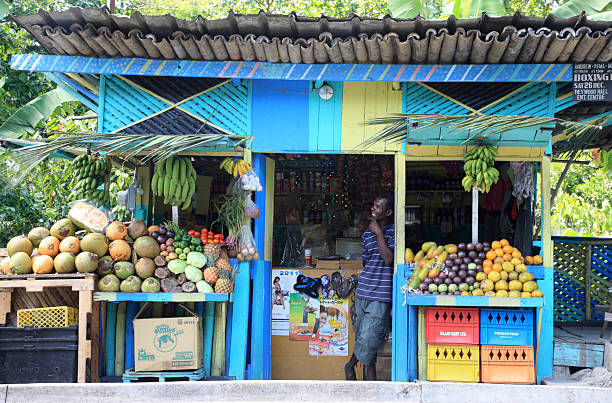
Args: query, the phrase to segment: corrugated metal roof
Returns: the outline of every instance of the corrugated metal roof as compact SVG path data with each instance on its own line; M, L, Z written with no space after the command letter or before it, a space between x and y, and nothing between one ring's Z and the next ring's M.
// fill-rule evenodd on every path
M155 59L228 60L260 61L290 63L391 63L414 64L463 64L605 62L612 60L612 22L590 21L583 15L561 20L550 14L547 18L526 17L517 12L514 16L490 17L485 13L479 18L457 19L453 16L445 20L397 19L387 16L381 19L361 17L352 14L345 18L313 18L290 15L271 15L261 12L256 15L238 15L230 12L226 19L206 20L200 17L192 21L185 21L169 15L145 16L137 12L128 17L109 14L108 9L85 9L76 7L62 12L40 11L36 14L11 18L35 36L48 52L53 54L101 57L138 57Z

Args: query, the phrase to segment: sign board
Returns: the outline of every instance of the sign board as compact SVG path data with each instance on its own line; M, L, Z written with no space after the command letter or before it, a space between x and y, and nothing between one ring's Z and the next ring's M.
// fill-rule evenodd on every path
M572 84L573 100L578 101L595 102L612 101L612 63L594 63L590 64L575 64L573 67L573 80Z

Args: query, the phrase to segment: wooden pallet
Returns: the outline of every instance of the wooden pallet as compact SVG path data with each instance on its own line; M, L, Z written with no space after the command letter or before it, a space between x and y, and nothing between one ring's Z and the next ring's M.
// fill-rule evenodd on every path
M6 316L11 310L11 295L14 289L23 288L27 292L41 292L46 288L68 287L79 294L78 364L78 383L86 383L86 361L90 359L90 376L92 382L98 382L99 352L99 304L92 305L95 285L95 275L76 273L74 274L59 274L37 275L33 274L21 275L0 275L0 325L6 325ZM91 339L87 339L88 319L91 330Z
M128 383L140 381L149 381L166 382L166 380L177 381L187 380L190 381L196 381L203 380L206 375L204 368L202 368L192 371L170 371L148 372L136 372L132 369L124 372L122 379L124 383Z

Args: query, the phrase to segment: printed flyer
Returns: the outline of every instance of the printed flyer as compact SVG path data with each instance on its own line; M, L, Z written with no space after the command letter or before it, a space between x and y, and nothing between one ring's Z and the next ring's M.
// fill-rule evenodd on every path
M272 269L272 308L271 312L272 318L272 336L289 336L290 295L293 291L293 286L297 280L297 276L301 274L301 271L288 269Z
M316 338L319 327L321 308L319 300L300 293L291 293L290 298L289 334L289 340L312 340Z
M350 319L348 299L325 298L321 300L321 305L319 319L319 324L315 334L309 342L309 355L314 356L348 356L348 342L349 338L348 329L348 324Z

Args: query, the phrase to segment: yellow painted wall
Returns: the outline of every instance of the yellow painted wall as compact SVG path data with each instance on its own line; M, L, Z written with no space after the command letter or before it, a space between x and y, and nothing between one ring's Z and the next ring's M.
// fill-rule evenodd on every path
M406 158L409 160L462 160L465 153L473 147L457 146L448 146L430 145L422 146L410 145L406 147ZM510 161L515 160L520 161L531 160L535 160L539 161L544 154L545 148L541 147L498 147L497 161L505 160Z
M384 126L361 126L362 122L376 117L380 117L387 113L400 113L402 109L402 90L392 90L392 83L344 82L343 93L342 127L341 136L341 150L345 152L357 152L356 147L362 142L384 128ZM374 152L397 151L401 148L399 144L378 144L358 151Z

